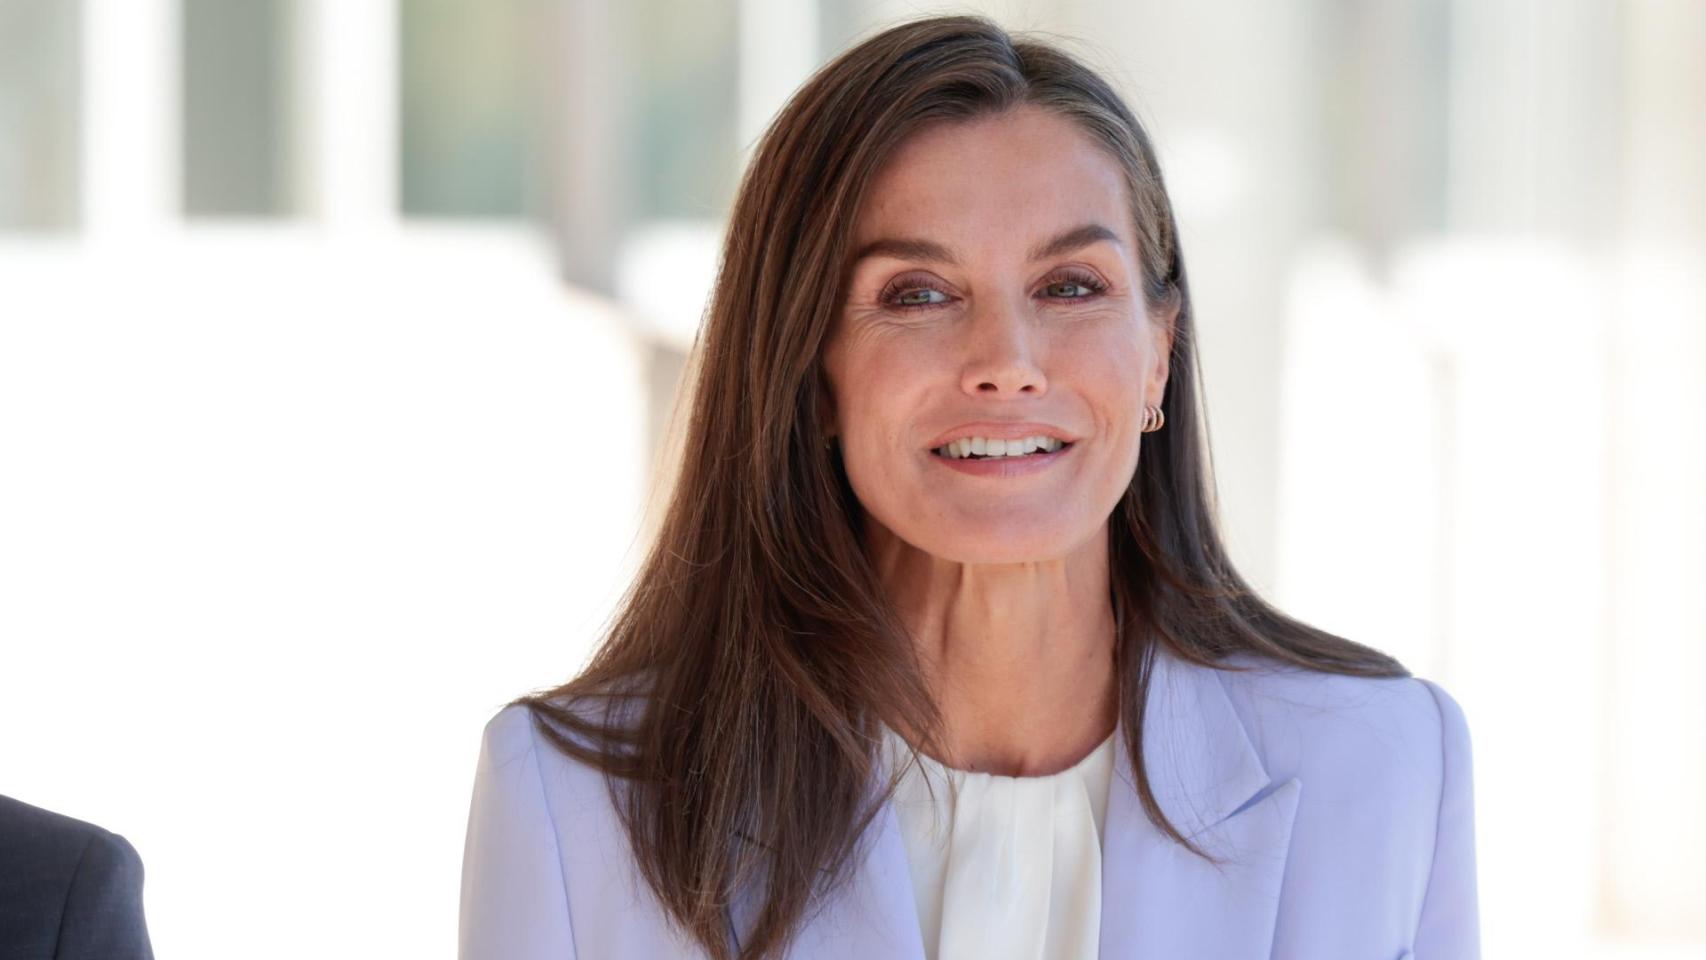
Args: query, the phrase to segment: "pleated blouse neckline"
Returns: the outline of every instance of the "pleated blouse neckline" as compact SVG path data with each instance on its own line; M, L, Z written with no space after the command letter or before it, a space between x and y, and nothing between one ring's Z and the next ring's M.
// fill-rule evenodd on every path
M923 941L928 960L1018 957L1091 958L1096 955L1100 923L1101 837L1116 746L1113 734L1069 769L1043 776L1007 776L952 768L922 753L912 765L909 745L887 725L883 726L887 763L906 766L893 801L906 846Z

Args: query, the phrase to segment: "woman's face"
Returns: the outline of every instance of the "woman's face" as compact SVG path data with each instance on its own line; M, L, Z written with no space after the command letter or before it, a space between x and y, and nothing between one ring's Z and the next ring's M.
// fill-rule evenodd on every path
M869 517L896 537L935 557L966 563L1009 563L1062 558L1100 533L1137 467L1144 405L1160 404L1167 374L1172 316L1150 316L1143 297L1138 248L1121 168L1071 121L1038 107L1024 106L995 117L927 128L901 146L877 178L855 223L851 283L823 359L835 402L833 425L852 487ZM954 459L942 445L970 438L1005 440L1037 436L1070 442L1061 449L993 459Z

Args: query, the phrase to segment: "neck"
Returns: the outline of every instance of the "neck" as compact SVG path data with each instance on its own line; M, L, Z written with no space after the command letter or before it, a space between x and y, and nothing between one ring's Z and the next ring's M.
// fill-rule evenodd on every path
M944 720L947 755L935 758L955 768L1007 776L1045 776L1070 768L1106 739L1115 728L1117 704L1113 659L1115 627L1109 584L1106 529L1062 559L1010 564L974 564L949 561L923 553L873 523L870 550L876 570L911 635ZM896 730L916 743L912 731Z

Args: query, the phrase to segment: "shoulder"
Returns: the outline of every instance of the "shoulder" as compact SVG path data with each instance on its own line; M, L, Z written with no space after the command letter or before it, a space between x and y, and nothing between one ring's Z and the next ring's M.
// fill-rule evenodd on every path
M93 824L31 805L9 797L0 796L0 862L34 873L56 869L65 871L67 878L82 864L110 873L141 876L141 860L134 848L125 838Z
M676 936L638 868L614 797L625 782L608 778L597 764L564 751L552 734L563 733L572 744L584 742L553 720L553 714L577 716L596 724L606 723L608 700L553 700L541 707L517 703L503 708L486 722L463 856L461 935L464 956L545 956L548 949L565 956L700 956Z
M0 797L0 901L15 907L0 918L0 940L43 938L64 956L149 956L141 903L144 872L140 855L126 838L98 826L5 797Z
M524 704L511 704L502 708L485 723L481 737L481 751L485 763L495 768L509 765L529 755L535 748L535 739L533 711Z
M1299 949L1322 929L1372 942L1398 934L1410 943L1424 923L1428 903L1436 903L1441 919L1431 920L1430 936L1451 938L1455 945L1444 951L1456 957L1473 955L1461 945L1474 937L1472 797L1469 729L1463 709L1439 682L1413 676L1380 678L1337 675L1240 655L1233 665L1252 667L1246 672L1214 671L1263 766L1276 783L1295 779L1301 787L1285 867L1289 894L1276 933L1276 950ZM1346 903L1360 904L1350 915Z
M592 741L564 725L565 717L600 724L612 722L618 717L607 709L610 702L595 698L556 698L541 703L512 703L500 709L486 721L481 735L479 779L484 782L502 783L515 790L543 791L551 807L581 808L589 804L607 802L609 786L601 768L563 749L559 741L566 740L592 748Z
M1248 670L1214 671L1270 775L1279 780L1298 775L1316 798L1384 791L1416 801L1419 812L1433 814L1447 765L1468 754L1468 723L1459 702L1438 682L1418 677L1362 677L1310 670L1245 653L1228 658L1228 664Z
M599 767L562 749L551 737L543 711L523 702L503 707L485 723L474 785L466 857L478 849L486 859L529 863L549 851L558 850L566 864L602 842L596 838L618 833L618 823L610 795L611 785Z
M1225 663L1238 669L1213 671L1253 738L1274 733L1278 727L1307 728L1310 733L1348 742L1366 739L1372 743L1416 742L1439 745L1444 736L1467 730L1466 718L1456 699L1436 681L1414 676L1378 677L1347 675L1305 668L1242 652L1227 658Z

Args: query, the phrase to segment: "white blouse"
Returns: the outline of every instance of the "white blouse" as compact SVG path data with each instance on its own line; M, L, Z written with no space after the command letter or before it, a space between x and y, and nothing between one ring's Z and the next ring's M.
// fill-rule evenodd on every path
M893 801L905 843L926 955L929 960L1024 958L1093 958L1097 956L1100 924L1101 838L1115 749L1113 734L1071 768L1048 776L1010 777L950 768L920 752L918 764L910 764L906 741L884 725L888 763L908 765Z

